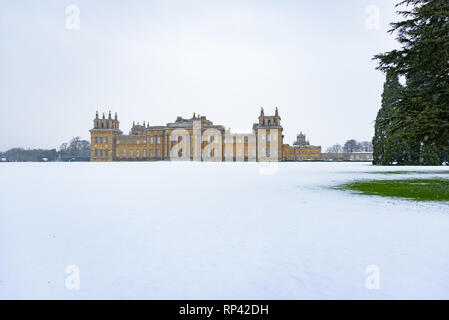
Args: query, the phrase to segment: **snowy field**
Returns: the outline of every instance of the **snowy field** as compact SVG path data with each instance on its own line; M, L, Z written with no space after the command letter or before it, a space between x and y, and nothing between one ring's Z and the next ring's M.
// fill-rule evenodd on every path
M334 185L362 178L396 178L404 176L368 173L381 170L447 170L447 168L378 168L366 163L280 163L278 167L255 163L202 163L160 162L152 163L0 163L0 299L89 299L93 298L202 299L393 299L401 298L449 299L449 203L420 203L404 200L366 196L330 189ZM66 268L71 265L79 266L79 290L66 288ZM380 288L367 289L365 269L371 265L378 266ZM433 173L424 177L449 175Z

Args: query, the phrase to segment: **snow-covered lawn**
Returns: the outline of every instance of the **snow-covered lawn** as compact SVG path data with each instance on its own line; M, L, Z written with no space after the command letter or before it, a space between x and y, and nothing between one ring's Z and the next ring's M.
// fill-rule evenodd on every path
M0 163L0 298L79 299L84 298L215 299L248 299L433 298L449 298L449 203L420 203L404 200L365 196L334 190L330 186L361 178L399 178L395 175L371 174L367 172L393 169L374 167L366 163L281 163L278 167L257 163L224 163L159 162L151 163ZM80 289L66 289L66 266L80 266ZM380 289L367 289L365 269L372 264L379 268ZM424 168L402 167L396 170L448 170L444 168Z

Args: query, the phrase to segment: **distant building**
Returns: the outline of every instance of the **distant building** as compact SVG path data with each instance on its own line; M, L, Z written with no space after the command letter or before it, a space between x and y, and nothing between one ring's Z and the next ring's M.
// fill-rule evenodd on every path
M232 133L223 126L214 124L204 116L193 114L193 118L187 119L178 116L174 123L168 123L164 126L151 126L147 123L139 124L134 123L128 135L123 134L119 127L119 121L116 113L113 119L110 111L107 117L99 118L98 111L93 121L94 127L90 130L91 138L91 161L144 161L167 160L218 161L250 161L277 162L281 160L282 143L283 139L281 121L277 107L274 115L265 115L262 107L258 120L253 126L252 133Z
M296 141L293 142L293 146L287 145L289 144L284 144L282 148L283 156L283 161L315 161L320 160L321 152L321 146L317 146L311 145L304 134L301 132L297 136Z
M365 162L372 161L373 159L373 153L371 152L354 152L352 153L322 153L321 156L321 160L324 161L354 161Z
M174 123L168 123L163 126L150 126L148 122L140 124L134 122L128 135L120 130L117 113L113 119L110 112L106 119L105 114L100 118L97 111L91 131L91 152L90 161L148 161L171 160L216 161L247 161L268 162L291 161L372 161L372 153L361 152L349 154L341 154L321 153L321 146L311 145L302 132L298 134L292 146L283 143L283 129L277 107L273 115L265 115L262 107L257 122L252 126L252 133L232 133L223 126L215 124L204 116L193 114L192 118L177 117ZM61 157L60 161L89 161L89 157Z

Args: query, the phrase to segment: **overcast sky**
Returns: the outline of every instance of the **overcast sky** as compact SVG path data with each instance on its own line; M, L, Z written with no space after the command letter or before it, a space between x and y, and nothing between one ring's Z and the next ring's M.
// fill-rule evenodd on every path
M387 33L388 23L396 19L393 0L251 1L161 1L47 1L0 1L0 150L16 147L31 147L56 148L75 135L87 139L96 110L118 112L121 128L127 134L133 121L149 121L151 125L162 125L175 120L177 116L190 117L194 111L236 132L250 132L262 106L269 115L278 106L284 129L284 142L290 143L300 131L306 133L311 143L326 147L349 139L372 140L373 123L380 105L384 74L375 70L376 62L370 60L374 54L396 47L395 39ZM79 8L80 29L74 30L66 28L66 7L72 3ZM374 16L366 12L370 4L379 7L379 29L375 28Z

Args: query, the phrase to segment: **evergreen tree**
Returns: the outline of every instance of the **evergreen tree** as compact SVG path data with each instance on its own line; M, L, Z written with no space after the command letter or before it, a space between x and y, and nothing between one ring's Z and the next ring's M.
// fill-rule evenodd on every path
M393 111L396 103L400 100L400 93L403 88L399 81L397 74L388 71L382 96L382 104L377 116L375 124L375 134L373 140L373 164L383 164L381 165L391 164L401 158L402 154L397 154L397 152L401 153L401 144L398 137L395 135L389 139L389 143L387 145L387 127L391 124ZM388 148L388 153L386 149L386 148Z
M438 153L438 150L435 144L427 144L423 146L421 154L420 163L420 164L429 165L441 165L442 163Z
M407 83L406 87L400 92L400 96L391 115L391 120L386 127L387 139L395 135L402 139L411 147L405 159L411 163L427 164L436 163L434 152L446 154L449 146L449 0L403 0L396 6L405 6L405 10L397 12L404 17L403 21L393 23L390 32L397 32L401 48L376 56L380 63L378 69L388 73L392 73L405 76Z

